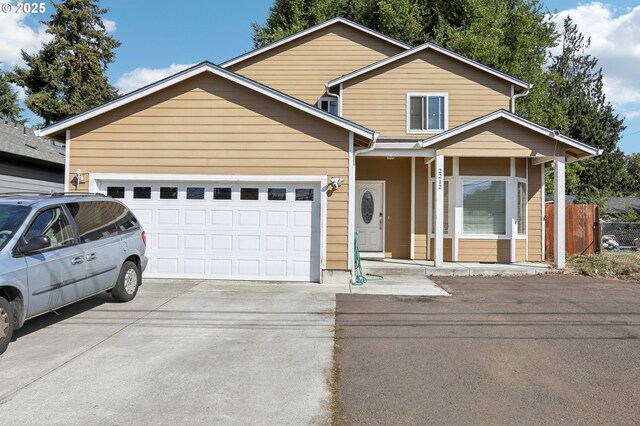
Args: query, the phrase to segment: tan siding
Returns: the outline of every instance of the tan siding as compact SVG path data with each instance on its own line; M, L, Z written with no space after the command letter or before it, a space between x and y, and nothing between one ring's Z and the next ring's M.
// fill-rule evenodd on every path
M453 158L451 157L445 157L444 160L445 176L452 176L453 174ZM435 164L436 163L432 162L431 173L431 174L432 179L435 175Z
M528 260L538 262L543 261L542 256L542 249L543 245L542 236L542 232L544 232L544 223L542 217L542 210L543 196L541 182L541 176L542 166L533 166L529 160L528 198Z
M459 174L462 176L510 176L510 158L484 158L462 157L459 160Z
M449 138L437 144L438 154L465 157L520 157L543 156L553 156L556 143L548 137L505 119L497 119L490 122Z
M516 176L519 177L525 178L527 175L527 169L528 159L526 158L516 158L515 160Z
M408 259L410 255L410 189L411 170L410 158L397 158L388 161L385 157L362 157L357 159L356 170L356 180L385 180L385 257Z
M82 169L83 173L152 173L276 175L324 175L344 178L345 184L329 195L327 217L327 268L332 269L347 269L348 132L344 130L247 89L212 75L201 75L175 85L170 88L129 104L102 116L91 119L72 128L72 136L70 170ZM86 183L77 187L81 192L88 189Z
M516 262L523 262L527 260L526 257L526 240L522 239L518 239L517 241L516 239Z
M443 245L443 261L448 262L453 262L453 238L444 238ZM427 260L434 260L434 256L435 250L434 246L435 242L435 238L431 237L429 239L429 243L431 247L431 257Z
M416 158L415 189L415 212L414 251L415 259L425 260L427 257L427 243L428 193L428 165L425 165L422 158Z
M501 79L437 52L428 50L414 54L373 71L345 82L343 88L343 116L362 125L377 130L382 137L405 136L423 139L430 135L406 134L406 95L410 92L448 92L448 126L452 128L484 115L502 108L508 109L510 98L510 84Z
M493 262L508 263L510 260L510 240L482 239L460 239L458 243L458 261L463 262Z
M401 47L395 45L341 23L337 23L234 65L228 67L228 69L295 97L311 104L315 104L318 98L325 93L325 83L331 80L402 51Z

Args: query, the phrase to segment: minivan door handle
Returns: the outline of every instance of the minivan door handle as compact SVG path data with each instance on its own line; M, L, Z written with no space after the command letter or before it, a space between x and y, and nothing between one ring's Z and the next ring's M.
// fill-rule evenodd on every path
M95 253L91 253L87 255L86 254L86 259L87 261L91 261L96 259L96 255Z
M81 264L85 261L84 260L82 256L79 256L72 259L71 262L74 265Z

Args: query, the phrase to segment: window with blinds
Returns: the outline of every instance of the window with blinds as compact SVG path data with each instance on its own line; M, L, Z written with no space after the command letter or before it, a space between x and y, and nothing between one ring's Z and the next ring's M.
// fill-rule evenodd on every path
M526 235L526 215L527 197L526 182L517 182L517 233L520 235Z
M463 233L471 235L506 235L506 181L478 180L465 180L463 183Z

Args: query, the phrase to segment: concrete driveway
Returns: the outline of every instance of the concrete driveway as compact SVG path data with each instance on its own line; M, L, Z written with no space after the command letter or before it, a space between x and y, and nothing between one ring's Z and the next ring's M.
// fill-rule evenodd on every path
M328 383L332 359L335 293L314 291L318 287L308 284L217 283L189 281L145 281L136 299L128 304L113 304L109 295L100 295L26 323L0 360L0 423L10 425L83 424L325 424L329 422L330 393Z

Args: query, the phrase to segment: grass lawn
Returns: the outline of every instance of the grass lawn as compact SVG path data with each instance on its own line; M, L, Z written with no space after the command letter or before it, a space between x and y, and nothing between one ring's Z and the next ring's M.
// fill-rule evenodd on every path
M634 250L631 251L605 252L601 254L578 256L567 259L567 265L582 274L595 277L600 277L624 279L629 280L640 281L640 251Z

